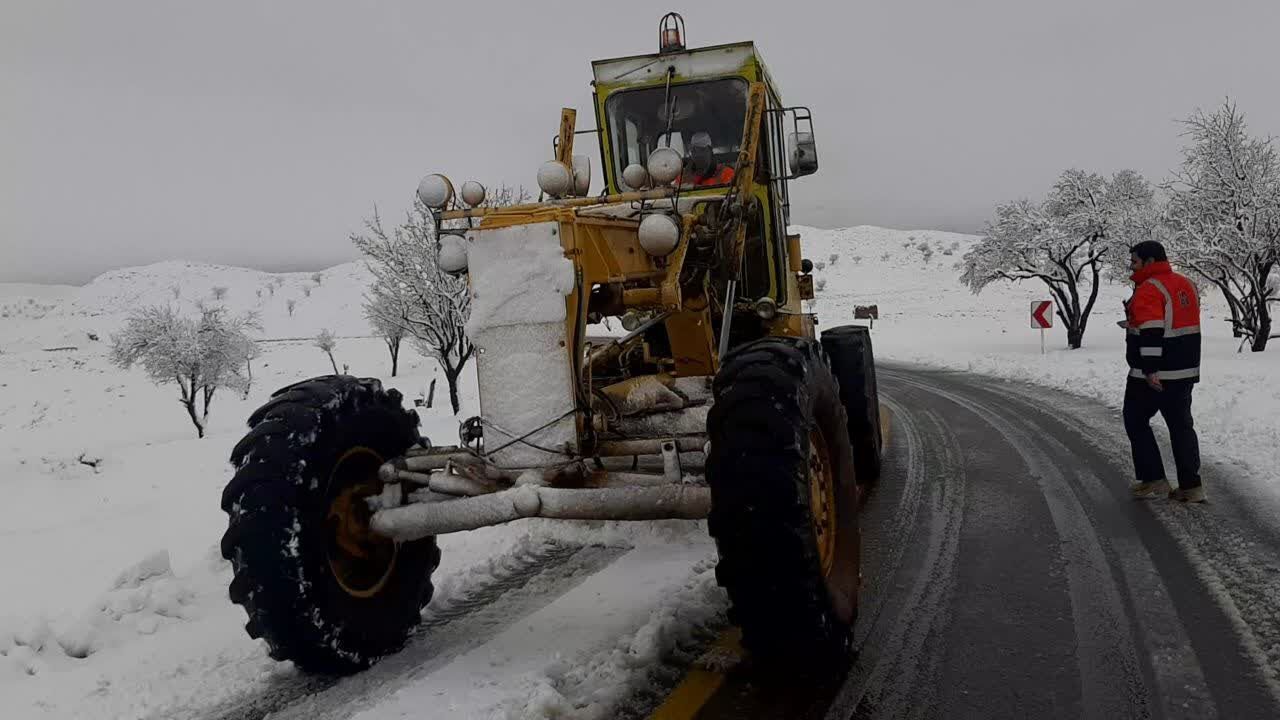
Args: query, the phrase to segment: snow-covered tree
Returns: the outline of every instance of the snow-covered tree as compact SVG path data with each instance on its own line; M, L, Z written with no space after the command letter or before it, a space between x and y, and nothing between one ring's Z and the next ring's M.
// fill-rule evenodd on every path
M289 316L292 317L296 308L296 299L288 299L286 302L286 306Z
M224 286L217 286L212 288L212 293L215 300L219 301L223 300L227 296L228 288Z
M1212 113L1198 111L1184 123L1189 144L1183 149L1183 162L1165 187L1169 194L1167 213L1175 261L1219 289L1230 310L1235 334L1250 343L1253 352L1263 351L1272 335L1272 305L1280 301L1280 279L1275 276L1280 260L1280 162L1271 138L1249 137L1244 117L1229 100Z
M339 373L333 353L336 347L336 339L333 333L327 329L322 329L313 342L316 347L326 353L331 362L335 375Z
M352 241L365 257L367 265L374 279L366 307L369 311L378 313L379 322L402 325L421 353L439 362L448 383L453 412L459 412L458 378L475 351L463 328L470 312L470 298L465 278L450 275L438 267L439 248L434 238L434 220L429 210L418 201L415 205L404 223L388 232L377 215L367 223L367 234L352 236Z
M322 272L314 272L310 277L314 284L318 286L322 284L323 276Z
M452 408L455 414L460 411L459 379L464 368L473 355L474 348L464 329L470 310L470 297L465 278L448 274L438 267L439 247L434 238L434 221L431 212L417 199L405 222L388 232L375 212L373 219L366 223L367 234L351 236L352 241L365 257L366 263L374 279L365 308L378 314L379 321L402 326L423 355L434 359L439 363L448 383ZM504 206L528 201L530 195L521 188L501 187L485 201L485 206Z
M405 304L398 302L392 294L374 284L366 297L365 316L370 325L387 346L391 359L391 376L395 377L398 372L398 360L402 343L406 335L408 322Z
M1068 346L1080 348L1109 256L1127 255L1129 245L1149 237L1156 217L1151 187L1139 174L1126 169L1109 178L1078 170L1064 171L1043 203L1023 199L996 207L996 218L988 224L983 239L963 257L961 280L976 294L996 280L1040 280L1049 289L1068 337Z
M248 333L258 328L255 315L230 316L220 307L203 308L197 318L184 317L167 305L140 308L128 320L123 330L111 338L111 361L125 370L139 363L155 384L175 383L179 386L181 401L200 437L204 437L211 401L220 387L247 392L249 378L240 371L247 369L249 360L257 354L257 344Z

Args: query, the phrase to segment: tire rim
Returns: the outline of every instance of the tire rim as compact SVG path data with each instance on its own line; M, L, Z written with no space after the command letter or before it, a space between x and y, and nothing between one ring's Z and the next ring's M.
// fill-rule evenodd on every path
M377 473L384 460L378 452L358 445L346 451L335 464L329 480L330 504L326 518L328 563L335 581L349 595L359 598L374 597L386 586L394 572L399 548L398 543L373 532L369 524L373 513L366 500L382 491Z
M821 429L815 426L809 433L809 482L811 517L823 578L829 577L834 566L837 553L837 512L834 474L826 441Z

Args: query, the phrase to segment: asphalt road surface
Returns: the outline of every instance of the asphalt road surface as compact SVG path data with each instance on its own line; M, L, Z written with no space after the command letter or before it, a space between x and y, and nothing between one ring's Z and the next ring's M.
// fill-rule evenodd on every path
M695 715L700 718L1280 718L1280 539L1232 482L1233 468L1206 464L1204 475L1211 503L1195 506L1128 498L1129 449L1116 411L1061 393L963 374L890 366L880 369L880 395L892 412L892 435L884 477L863 510L864 590L853 663L812 678L769 676L743 662Z

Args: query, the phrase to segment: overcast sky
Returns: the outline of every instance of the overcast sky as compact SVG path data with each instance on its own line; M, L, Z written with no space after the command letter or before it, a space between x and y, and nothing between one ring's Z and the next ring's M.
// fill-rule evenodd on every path
M580 128L590 127L590 60L655 51L660 6L645 2L513 2L443 3L420 0L222 2L5 0L0 7L0 280L81 282L108 268L176 258L274 268L317 268L353 258L348 236L377 205L386 218L400 218L422 173L441 171L455 179L534 184L536 169L548 156L561 105L580 108ZM1128 166L1158 180L1178 161L1180 118L1230 96L1246 114L1255 134L1280 134L1276 31L1280 26L1280 0L1070 0L898 0L813 3L697 0L682 6L692 46L755 39L787 102L813 108L822 170L794 184L794 222L822 226L874 224L903 228L978 229L997 201L1041 194L1061 169L1074 166L1107 173Z

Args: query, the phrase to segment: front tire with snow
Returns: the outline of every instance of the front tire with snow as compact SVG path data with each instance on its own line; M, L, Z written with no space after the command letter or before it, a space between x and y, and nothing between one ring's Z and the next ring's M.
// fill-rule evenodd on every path
M304 671L340 675L358 671L402 646L433 591L430 577L440 558L434 537L402 544L373 534L368 525L371 512L365 499L382 491L376 473L382 462L402 454L418 440L416 413L402 409L399 392L383 390L378 380L326 375L283 388L249 418L250 432L234 448L231 460L237 471L223 493L222 506L229 516L229 526L222 540L222 555L233 564L230 599L246 608L248 634L265 640L274 659L294 661Z
M745 345L727 355L714 383L715 402L708 418L710 446L706 475L713 495L708 527L720 551L716 575L731 600L730 619L742 628L744 644L760 657L792 660L819 659L849 651L860 583L860 548L855 467L839 387L818 341L771 336Z

